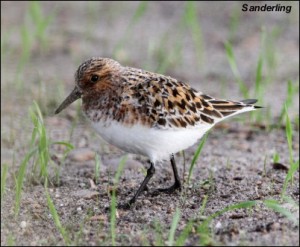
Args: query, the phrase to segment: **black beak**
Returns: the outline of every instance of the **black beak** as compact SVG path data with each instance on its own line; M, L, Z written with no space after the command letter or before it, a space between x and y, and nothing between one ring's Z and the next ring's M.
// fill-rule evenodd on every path
M62 104L56 109L55 114L61 113L60 112L72 103L78 99L81 98L82 93L79 91L77 87L75 87L73 91L70 94L62 103Z

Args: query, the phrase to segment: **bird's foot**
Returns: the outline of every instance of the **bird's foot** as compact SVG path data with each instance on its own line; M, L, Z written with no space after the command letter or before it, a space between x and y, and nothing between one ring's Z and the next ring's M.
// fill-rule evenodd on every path
M153 192L153 195L158 195L160 193L165 193L169 194L173 193L177 190L181 191L179 190L181 190L181 185L176 183L174 184L168 188L159 188Z

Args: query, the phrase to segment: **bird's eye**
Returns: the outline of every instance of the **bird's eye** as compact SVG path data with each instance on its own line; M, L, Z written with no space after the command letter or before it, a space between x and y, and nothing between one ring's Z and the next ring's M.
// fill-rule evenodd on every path
M98 81L99 77L98 75L92 75L90 80L92 80L90 81L94 83Z

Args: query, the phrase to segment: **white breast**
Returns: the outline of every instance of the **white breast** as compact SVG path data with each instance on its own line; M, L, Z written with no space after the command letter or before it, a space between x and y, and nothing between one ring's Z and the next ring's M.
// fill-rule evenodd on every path
M189 147L198 141L213 125L205 124L201 124L194 128L166 130L157 129L146 127L140 124L131 126L126 126L116 121L112 121L109 125L105 125L103 122L91 123L96 130L107 142L127 152L148 156L153 163L160 160L169 159L169 156Z

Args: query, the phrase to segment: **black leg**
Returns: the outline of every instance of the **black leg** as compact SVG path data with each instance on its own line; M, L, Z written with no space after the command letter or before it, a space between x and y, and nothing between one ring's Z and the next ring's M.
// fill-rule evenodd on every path
M167 188L162 188L158 189L159 192L170 193L174 192L177 189L181 190L181 185L180 178L179 178L177 169L174 157L174 155L172 154L170 159L173 171L175 181L173 185L171 187Z
M136 201L136 200L142 191L143 191L147 188L147 184L151 178L154 174L155 172L155 168L152 162L150 162L150 167L147 171L147 174L145 178L138 189L134 196L126 203L124 204L118 205L118 208L125 209L129 209L133 203L134 204Z

